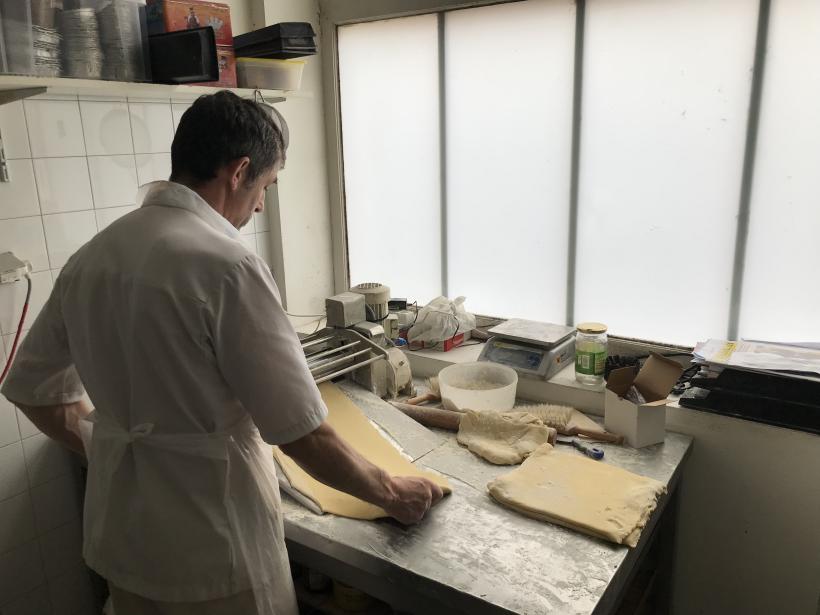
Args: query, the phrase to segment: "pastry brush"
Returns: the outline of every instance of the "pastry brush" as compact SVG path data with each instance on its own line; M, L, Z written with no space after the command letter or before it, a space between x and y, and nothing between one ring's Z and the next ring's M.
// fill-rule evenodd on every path
M602 429L596 430L570 425L573 413L575 409L571 407L551 404L539 404L530 406L518 407L516 409L533 415L540 419L545 425L555 428L561 434L567 436L574 436L581 435L594 440L619 444L623 443L623 436L612 434Z

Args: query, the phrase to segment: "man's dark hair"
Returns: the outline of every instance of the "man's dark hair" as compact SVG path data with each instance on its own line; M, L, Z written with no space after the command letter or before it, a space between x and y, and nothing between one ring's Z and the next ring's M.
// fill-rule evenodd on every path
M171 180L190 179L203 182L215 178L219 169L233 160L246 156L250 159L247 181L252 182L278 162L282 163L284 159L284 147L282 135L266 107L249 99L244 99L228 91L221 91L212 95L200 96L183 115L176 132L171 149L172 167Z

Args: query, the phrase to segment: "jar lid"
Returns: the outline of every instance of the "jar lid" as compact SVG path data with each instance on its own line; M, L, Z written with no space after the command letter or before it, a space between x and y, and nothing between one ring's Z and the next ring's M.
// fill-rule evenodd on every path
M594 322L585 322L577 325L577 330L582 333L591 334L601 334L607 332L607 327L605 324Z

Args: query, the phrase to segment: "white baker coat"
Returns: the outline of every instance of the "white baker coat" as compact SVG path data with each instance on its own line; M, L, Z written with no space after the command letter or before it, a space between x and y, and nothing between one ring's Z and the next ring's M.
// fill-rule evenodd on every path
M142 207L113 223L79 250L64 267L48 301L22 345L1 392L12 401L33 406L78 401L86 388L96 410L86 498L84 555L89 566L121 588L154 600L195 601L214 599L246 590L263 574L274 592L281 591L290 606L292 592L270 450L259 438L274 444L291 442L317 428L328 414L306 365L300 343L284 311L269 267L239 241L239 232L192 190L169 181L149 185ZM260 573L246 551L259 546L256 560L273 562Z

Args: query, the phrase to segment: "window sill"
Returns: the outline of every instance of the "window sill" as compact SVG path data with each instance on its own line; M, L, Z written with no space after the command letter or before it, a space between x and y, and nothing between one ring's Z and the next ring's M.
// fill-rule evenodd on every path
M518 394L521 398L536 401L570 405L594 415L603 416L604 410L604 386L593 387L576 382L574 371L574 365L570 365L547 381L519 377ZM449 365L477 361L483 347L483 343L466 345L447 352L428 350L406 351L415 377L428 377L437 375L440 370Z

